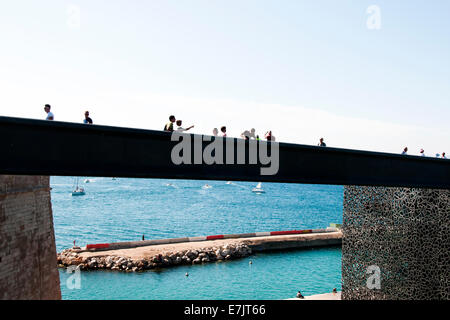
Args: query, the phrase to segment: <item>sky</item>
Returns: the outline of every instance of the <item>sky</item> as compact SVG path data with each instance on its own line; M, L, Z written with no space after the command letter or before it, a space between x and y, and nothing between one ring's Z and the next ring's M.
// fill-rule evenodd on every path
M422 147L429 156L446 151L450 154L450 0L425 1L413 0L378 1L352 0L239 0L149 0L145 1L131 0L72 0L10 1L0 0L0 116L45 119L44 104L51 104L56 121L81 122L87 109L96 124L162 130L171 113L183 121L184 126L194 125L193 133L211 134L213 128L226 125L230 136L238 136L246 129L255 128L260 136L270 129L278 141L315 145L322 136L328 146L399 153L408 145L411 154L417 154Z

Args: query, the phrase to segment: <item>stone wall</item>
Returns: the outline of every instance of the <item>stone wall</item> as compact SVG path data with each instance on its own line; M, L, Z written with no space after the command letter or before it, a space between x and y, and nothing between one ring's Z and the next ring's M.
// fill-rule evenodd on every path
M342 299L450 299L450 191L446 190L346 186L344 193L343 235L342 248Z
M59 283L59 275L57 267L55 240L50 196L49 177L37 176L22 176L0 175L0 299L61 299L61 295Z

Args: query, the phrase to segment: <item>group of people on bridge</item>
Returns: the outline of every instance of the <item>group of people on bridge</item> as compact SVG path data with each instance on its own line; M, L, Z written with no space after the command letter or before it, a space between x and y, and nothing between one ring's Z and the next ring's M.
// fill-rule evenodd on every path
M185 132L195 127L193 125L186 128L182 127L182 120L176 120L176 116L172 115L169 117L169 121L164 127L163 131L174 132ZM246 140L254 139L257 140L261 140L260 136L256 134L256 130L252 128L241 133L240 137ZM214 128L212 132L214 136L218 136L227 137L227 130L226 126L220 126L220 134L218 128ZM47 114L46 120L53 120L55 119L54 115L51 111L51 107L49 104L45 104L44 109ZM93 124L93 121L90 117L89 111L85 111L84 115L83 124ZM275 141L275 137L272 133L272 131L267 131L263 137L268 141ZM445 151L440 154L438 152L435 156L438 158L447 159ZM326 143L324 142L324 138L320 138L318 146L322 147L326 147ZM405 147L401 154L404 155L408 155L408 147ZM419 155L425 157L424 149L420 149ZM174 122L177 127L174 127Z

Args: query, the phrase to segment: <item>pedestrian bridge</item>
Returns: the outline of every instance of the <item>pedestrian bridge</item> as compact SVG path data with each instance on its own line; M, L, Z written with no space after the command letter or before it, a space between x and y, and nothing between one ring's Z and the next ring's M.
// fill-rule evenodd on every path
M209 164L195 158L195 141L200 141L202 151L211 143L204 140L206 136L190 134L192 145L191 164L175 164L171 157L173 148L180 142L171 140L171 134L167 132L95 125L90 125L62 122L0 117L0 151L0 174L23 175L45 175L155 178L227 180L320 184L431 188L450 189L450 160L434 158L354 150L283 143L276 143L279 155L272 154L272 162L278 161L276 174L261 175L261 168L270 166L258 160L252 161L251 151L256 149L256 142L233 138L224 138L223 145L231 145L231 149L224 147L225 158L231 156L231 161L220 164ZM245 145L245 161L238 161L240 144ZM270 151L275 143L268 143Z
M58 272L56 268L56 251L52 215L49 176L82 176L224 180L344 185L342 260L342 299L450 299L448 251L450 228L450 160L424 157L283 143L246 141L233 138L211 140L209 136L183 135L191 143L182 149L182 165L173 156L181 142L172 141L173 135L167 132L4 117L0 118L0 299L57 299L61 297ZM275 167L273 174L262 174L262 168ZM212 163L206 155L213 155L218 163Z

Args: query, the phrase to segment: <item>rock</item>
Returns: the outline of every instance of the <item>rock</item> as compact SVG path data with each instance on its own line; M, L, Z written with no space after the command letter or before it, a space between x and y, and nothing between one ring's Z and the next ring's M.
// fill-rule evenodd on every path
M229 255L229 254L225 256L225 260L230 260L232 258L231 255Z
M201 259L199 258L197 258L192 261L193 264L197 264L201 263Z
M171 254L170 256L169 254L169 259L174 262L174 260L175 262L178 256L177 254Z
M200 260L204 263L206 262L209 262L211 260L207 257L205 257Z
M196 250L191 250L187 252L186 255L191 259L195 259L198 255L198 251Z

